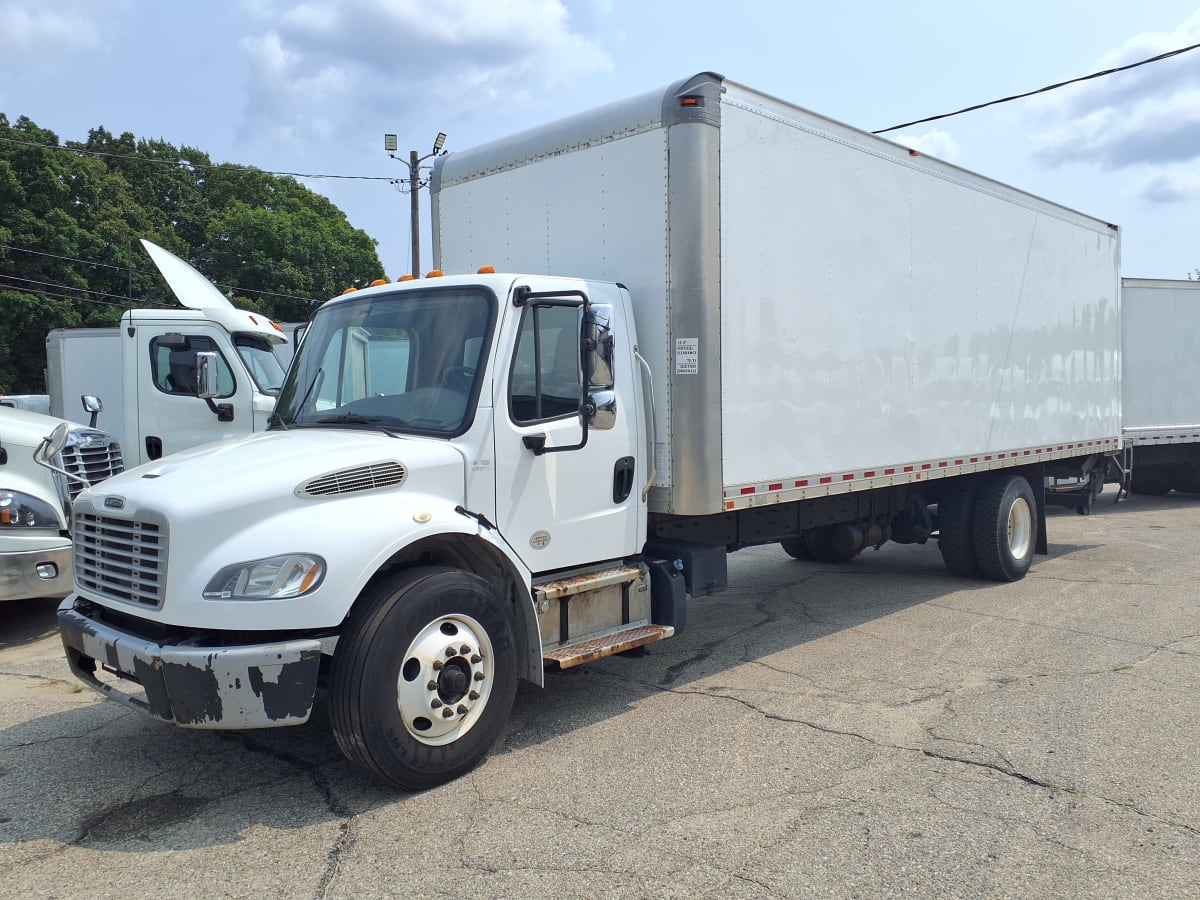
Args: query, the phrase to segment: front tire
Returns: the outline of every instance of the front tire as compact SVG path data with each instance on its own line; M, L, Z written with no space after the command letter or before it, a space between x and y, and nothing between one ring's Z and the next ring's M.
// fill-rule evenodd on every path
M335 650L329 688L331 722L337 743L349 761L380 781L409 790L423 790L453 779L475 766L493 745L506 724L516 692L514 627L511 612L486 581L470 573L442 567L420 567L389 576L368 587L352 611Z
M1030 483L1023 477L999 475L989 479L981 485L976 501L973 535L976 560L982 577L997 581L1017 581L1024 577L1031 566L1037 542L1038 521L1036 500Z

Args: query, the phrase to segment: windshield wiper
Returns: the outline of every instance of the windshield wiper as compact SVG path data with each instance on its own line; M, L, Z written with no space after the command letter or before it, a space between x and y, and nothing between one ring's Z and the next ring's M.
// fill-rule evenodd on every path
M274 412L269 415L267 421L268 429L276 425L277 425L284 430L288 430L288 424L279 413Z
M382 424L382 418L375 416L366 416L356 413L345 413L334 415L329 415L313 419L311 424L362 424L373 425L390 437L396 438L400 436Z

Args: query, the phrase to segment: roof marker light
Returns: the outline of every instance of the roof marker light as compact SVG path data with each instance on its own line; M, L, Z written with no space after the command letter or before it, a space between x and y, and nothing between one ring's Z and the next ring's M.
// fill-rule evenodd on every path
M415 277L411 274L404 274L397 278L397 282L405 282L415 280Z
M386 280L388 279L381 278L370 281L370 285L371 287L383 285L390 283Z
M495 267L491 265L486 265L479 267L476 274L495 274Z
M442 277L444 274L442 270L438 269L433 269L428 272L425 277L428 278Z

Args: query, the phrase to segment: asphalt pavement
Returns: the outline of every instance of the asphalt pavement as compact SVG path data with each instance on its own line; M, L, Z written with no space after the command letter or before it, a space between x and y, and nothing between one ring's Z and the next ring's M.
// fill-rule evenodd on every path
M21 898L324 897L1200 897L1200 718L1195 711L1200 679L1200 496L1133 497L1117 505L1110 490L1090 517L1054 509L1049 520L1050 551L1022 582L1001 585L958 579L944 569L936 545L883 548L841 566L795 561L773 546L731 555L729 591L691 602L687 631L646 651L549 674L544 690L522 685L507 733L481 767L455 782L419 795L372 784L341 759L322 702L306 727L237 733L191 732L160 725L102 699L72 681L54 630L55 600L3 604L0 620L0 896Z

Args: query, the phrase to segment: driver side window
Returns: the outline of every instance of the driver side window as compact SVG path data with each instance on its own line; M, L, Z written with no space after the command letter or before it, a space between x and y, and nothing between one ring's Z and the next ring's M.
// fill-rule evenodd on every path
M509 382L510 412L514 423L523 424L577 414L582 392L582 374L580 356L580 315L577 308L533 305L525 309L521 324Z

